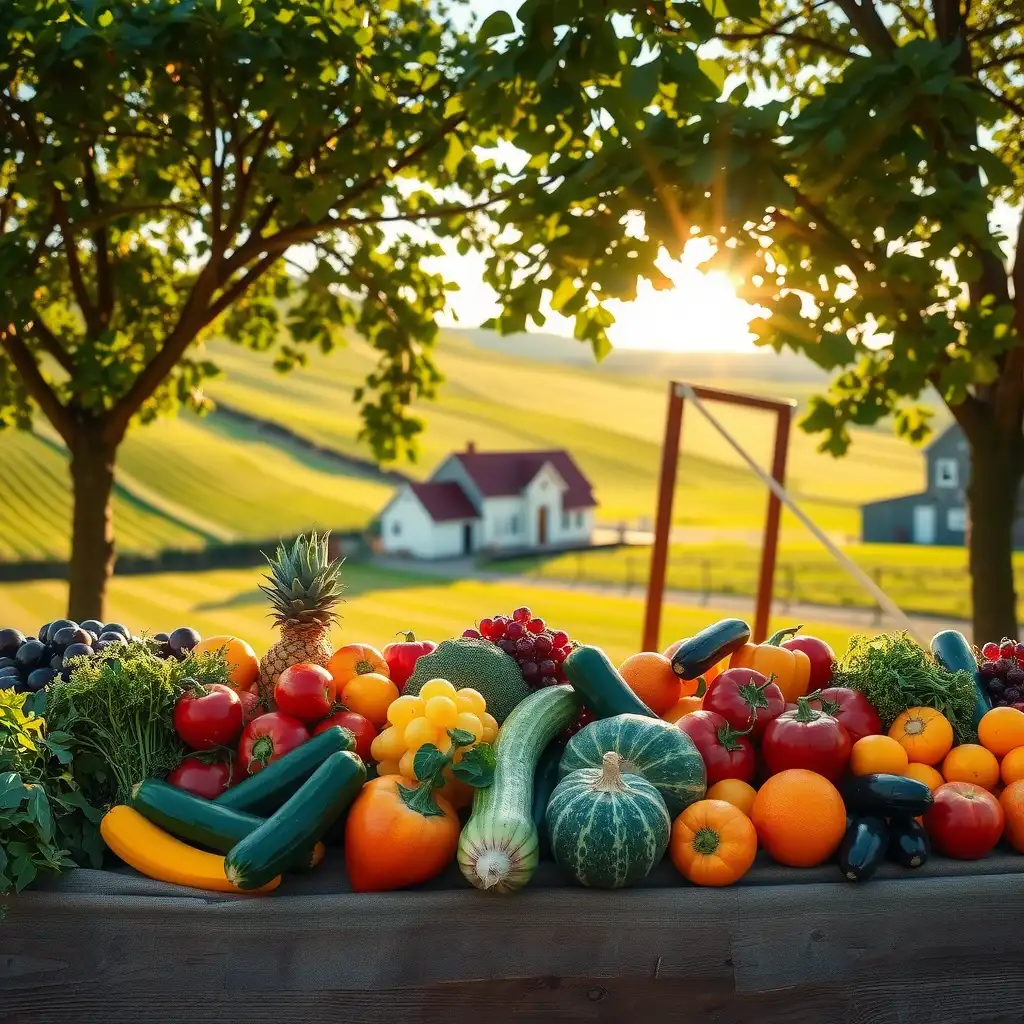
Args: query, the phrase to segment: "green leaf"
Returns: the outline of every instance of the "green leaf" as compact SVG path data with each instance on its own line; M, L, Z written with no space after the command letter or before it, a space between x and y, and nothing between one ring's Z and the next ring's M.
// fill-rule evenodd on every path
M714 84L717 89L721 90L724 86L726 75L726 70L724 66L717 61L712 59L701 59L699 62L700 71Z
M761 10L760 0L721 0L726 8L730 16L739 19L746 21L752 21L759 17Z
M413 765L416 778L422 781L433 779L440 773L446 762L445 756L434 744L423 744L415 754Z
M506 10L496 10L483 20L477 32L477 41L489 41L497 37L512 34L516 31L512 17Z
M25 786L19 774L12 772L0 773L0 809L5 810L19 807L27 795Z
M448 735L456 748L469 746L476 741L475 736L469 731L455 728L448 730Z
M102 12L97 19L97 24L103 28L109 27L114 22L114 14L109 10Z
M447 151L443 163L444 168L450 175L454 175L466 151L461 139L454 131L448 138L448 142Z
M41 839L48 844L53 839L54 824L50 805L45 791L41 785L35 785L30 788L29 794L28 811L35 822Z
M486 788L492 784L496 765L496 759L492 748L489 744L481 742L467 750L460 761L452 766L452 773L462 781L476 788Z

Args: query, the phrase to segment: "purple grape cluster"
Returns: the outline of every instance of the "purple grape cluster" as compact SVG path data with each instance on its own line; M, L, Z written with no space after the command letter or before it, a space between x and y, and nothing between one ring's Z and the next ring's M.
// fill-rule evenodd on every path
M981 648L983 660L979 673L984 682L993 706L1011 706L1024 711L1024 645L1005 638L1001 643L988 642Z

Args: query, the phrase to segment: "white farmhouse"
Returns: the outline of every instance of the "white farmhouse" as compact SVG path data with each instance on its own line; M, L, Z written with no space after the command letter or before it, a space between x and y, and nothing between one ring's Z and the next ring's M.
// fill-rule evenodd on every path
M591 485L566 451L478 452L471 442L464 452L451 454L425 483L404 484L381 513L381 540L383 552L426 559L464 556L480 551L539 550L585 546L591 542L596 504Z

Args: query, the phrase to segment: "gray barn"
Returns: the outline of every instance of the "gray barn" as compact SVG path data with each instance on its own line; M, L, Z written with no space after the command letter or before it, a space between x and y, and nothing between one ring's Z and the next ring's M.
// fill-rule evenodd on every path
M924 449L927 468L927 489L922 493L878 501L862 506L862 540L866 543L913 543L927 545L961 546L965 544L968 521L968 514L965 490L970 476L970 454L966 440L959 426L954 423ZM1024 523L1018 514L1015 530L1015 547L1024 549Z

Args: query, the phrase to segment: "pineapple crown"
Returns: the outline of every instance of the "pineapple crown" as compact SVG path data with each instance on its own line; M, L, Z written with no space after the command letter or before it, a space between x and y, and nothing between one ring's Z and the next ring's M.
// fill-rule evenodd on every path
M273 558L263 553L271 570L260 588L269 598L273 608L271 614L277 624L330 624L338 619L334 607L341 598L343 587L340 577L343 559L331 560L329 556L329 532L319 535L314 531L307 535L299 535L291 546L280 543Z

